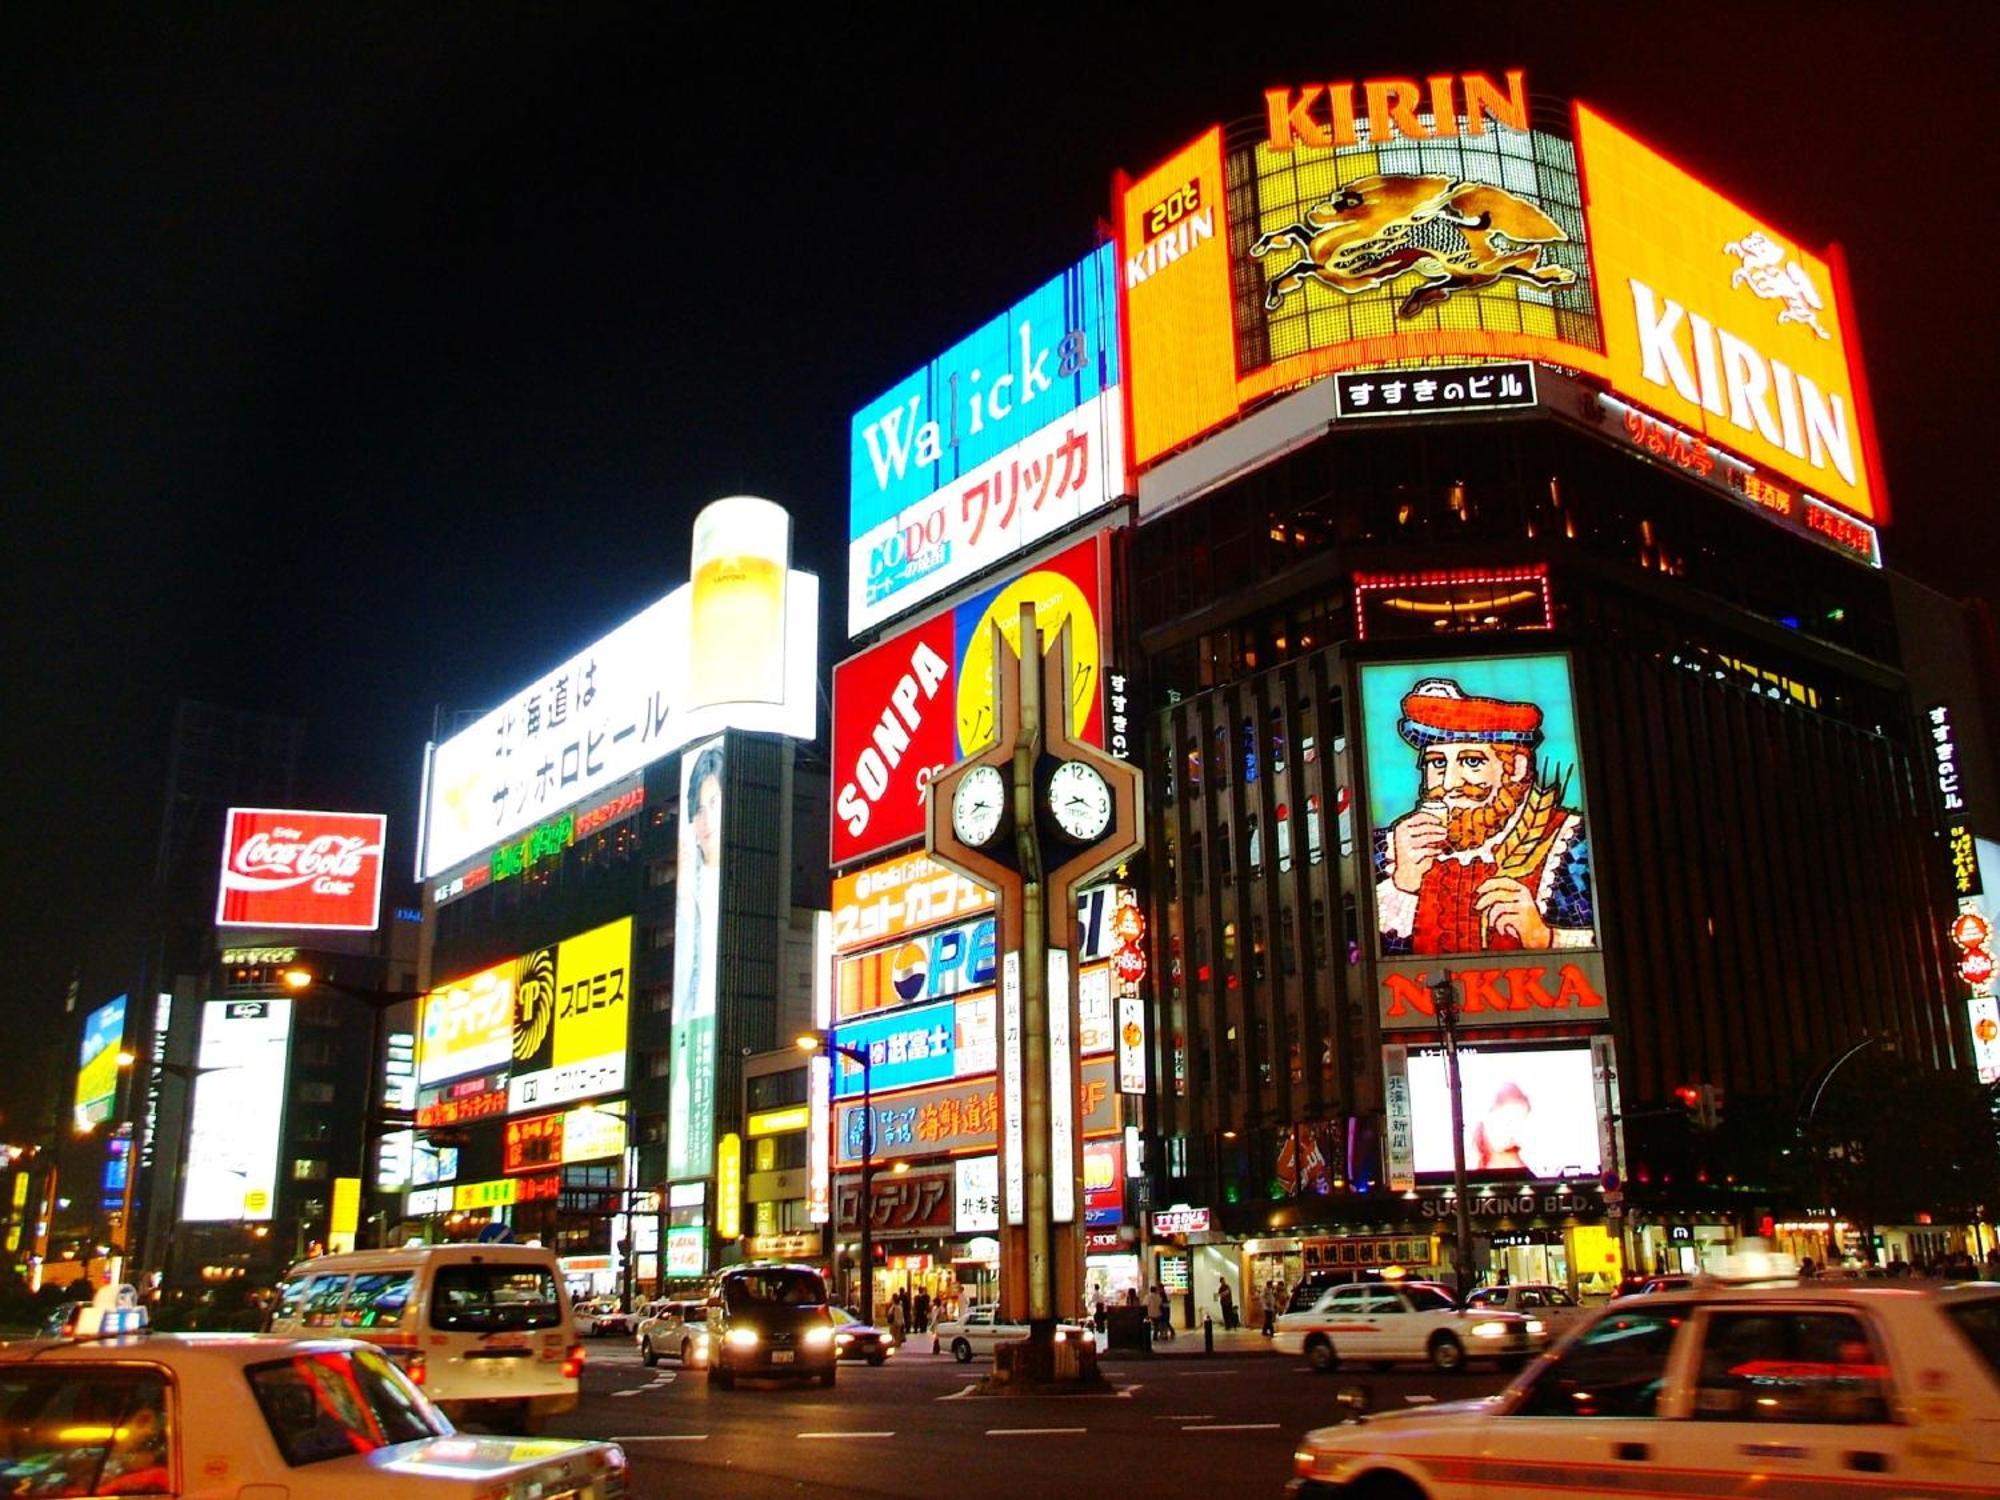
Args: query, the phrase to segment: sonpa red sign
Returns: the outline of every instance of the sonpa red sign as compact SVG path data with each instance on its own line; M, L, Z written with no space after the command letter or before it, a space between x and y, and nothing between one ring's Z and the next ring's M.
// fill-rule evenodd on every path
M305 928L370 931L378 928L386 816L378 814L236 808L228 811L217 914L217 925L265 928Z

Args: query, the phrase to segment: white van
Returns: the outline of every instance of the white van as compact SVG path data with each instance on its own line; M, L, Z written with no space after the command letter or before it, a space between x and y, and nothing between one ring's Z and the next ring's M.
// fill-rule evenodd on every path
M459 1243L328 1255L296 1264L282 1280L269 1332L290 1337L334 1336L362 1339L382 1347L454 1420L471 1417L509 1432L532 1433L545 1418L576 1409L585 1350L574 1338L570 1300L554 1253L541 1247Z

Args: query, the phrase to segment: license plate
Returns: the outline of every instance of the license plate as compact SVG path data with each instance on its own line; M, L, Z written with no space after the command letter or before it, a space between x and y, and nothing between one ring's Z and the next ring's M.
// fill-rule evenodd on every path
M771 1354L771 1363L776 1364L788 1364L794 1362L794 1351L788 1350L774 1350Z

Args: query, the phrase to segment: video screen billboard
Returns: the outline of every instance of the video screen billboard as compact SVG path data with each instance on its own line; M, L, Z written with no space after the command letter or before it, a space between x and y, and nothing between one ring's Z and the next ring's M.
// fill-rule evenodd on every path
M109 1120L114 1110L119 1077L118 1057L124 1037L128 996L121 994L88 1014L80 1047L73 1116L78 1129L83 1129Z
M1034 602L1040 627L1050 645L1064 621L1072 622L1071 727L1076 736L1103 746L1102 663L1106 645L1107 553L1102 534L1091 536L835 667L833 749L835 805L832 829L832 862L839 866L923 836L925 797L933 773L992 741L997 729L992 692L991 626L996 622L1015 645L1021 604Z
M719 736L683 755L675 939L674 1009L671 1044L668 1137L668 1176L673 1179L704 1178L713 1168L715 1139L716 1011L718 999L718 946L724 821L725 741Z
M1364 664L1361 668L1362 729L1375 879L1375 908L1379 951L1384 958L1595 949L1597 939L1578 732L1567 656L1554 654Z
M1106 244L856 412L852 423L848 632L853 636L952 588L1123 494L1126 466L1118 362L1116 253Z
M1581 103L1576 107L1576 136L1586 172L1593 258L1604 290L1604 340L1611 382L1617 392L1803 486L1814 494L1870 522L1887 518L1845 281L1838 266L1736 205Z
M208 1001L204 1003L181 1217L194 1222L242 1221L267 1223L272 1217L286 1093L293 1001L282 999Z
M1467 1172L1482 1177L1550 1178L1599 1175L1603 1168L1591 1053L1586 1046L1558 1048L1462 1048L1460 1054ZM1450 1102L1445 1059L1441 1051L1411 1052L1407 1062L1415 1169L1418 1175L1449 1175L1454 1171Z
M378 814L231 807L227 814L216 919L217 926L372 931L378 926L387 816Z
M695 740L731 727L810 740L816 735L818 579L788 568L789 524L780 508L752 497L736 497L707 506L696 520L691 580L428 752L418 878L429 879L525 831Z

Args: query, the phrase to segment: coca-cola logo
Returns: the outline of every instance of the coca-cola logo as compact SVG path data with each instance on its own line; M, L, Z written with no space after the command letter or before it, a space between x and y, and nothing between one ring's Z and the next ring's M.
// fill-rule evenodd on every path
M236 890L273 891L311 884L313 890L330 894L350 894L361 874L364 861L381 854L380 846L361 837L327 834L306 837L301 830L280 827L272 831L254 833L237 848L225 873L225 884Z

